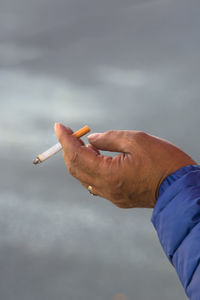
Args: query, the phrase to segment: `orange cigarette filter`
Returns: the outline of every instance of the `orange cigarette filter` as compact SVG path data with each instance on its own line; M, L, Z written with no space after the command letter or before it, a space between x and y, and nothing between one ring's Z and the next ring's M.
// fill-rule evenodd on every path
M78 138L79 138L85 135L89 132L90 132L90 129L87 125L85 126L74 133L72 134L75 136Z

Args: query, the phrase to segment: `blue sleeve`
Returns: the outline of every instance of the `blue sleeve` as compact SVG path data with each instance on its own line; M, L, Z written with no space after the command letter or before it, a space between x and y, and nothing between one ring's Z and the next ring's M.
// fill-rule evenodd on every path
M167 177L162 183L160 187L159 194L152 216L151 220L157 232L161 244L169 260L175 268L181 282L189 299L194 300L200 300L200 166L195 165L191 165L182 168Z

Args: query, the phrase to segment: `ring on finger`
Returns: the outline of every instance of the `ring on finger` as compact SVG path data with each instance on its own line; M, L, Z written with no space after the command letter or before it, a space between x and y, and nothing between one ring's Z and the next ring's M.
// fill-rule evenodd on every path
M90 184L87 189L88 189L89 193L93 195L93 196L97 196L98 195L94 194L92 190L93 190L92 186Z

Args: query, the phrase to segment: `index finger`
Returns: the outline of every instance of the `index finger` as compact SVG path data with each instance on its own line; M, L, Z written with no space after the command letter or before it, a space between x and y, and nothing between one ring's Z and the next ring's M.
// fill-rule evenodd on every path
M61 124L57 124L55 129L58 139L62 146L63 150L63 154L65 162L69 171L73 176L82 181L91 184L95 182L96 177L98 177L100 173L100 167L105 160L103 156L99 154L89 147L84 147L79 139L72 135L72 131L66 127Z

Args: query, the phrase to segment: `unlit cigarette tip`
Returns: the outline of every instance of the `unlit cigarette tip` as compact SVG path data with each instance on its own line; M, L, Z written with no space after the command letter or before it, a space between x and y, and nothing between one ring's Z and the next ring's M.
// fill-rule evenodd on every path
M40 163L40 160L37 158L33 160L33 164L35 164L36 165Z

